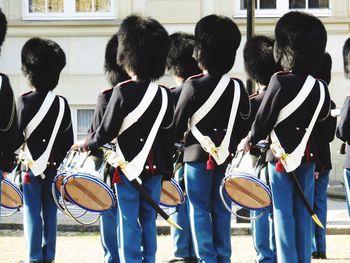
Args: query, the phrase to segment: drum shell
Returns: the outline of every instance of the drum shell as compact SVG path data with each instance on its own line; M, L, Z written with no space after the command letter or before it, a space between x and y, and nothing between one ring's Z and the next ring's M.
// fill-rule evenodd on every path
M232 202L241 207L252 210L256 210L265 208L271 204L271 192L268 186L263 181L258 178L261 170L264 164L262 157L256 149L255 151L247 152L241 151L237 153L228 166L226 172L226 176L222 182L222 190L225 194Z
M55 177L54 182L56 190L60 195L64 194L66 200L88 211L95 212L103 212L116 204L115 196L112 190L111 185L107 185L104 181L107 175L110 171L110 166L106 161L104 149L100 148L96 150L86 152L82 152L75 150L71 150L67 153L66 157L59 168L58 175Z

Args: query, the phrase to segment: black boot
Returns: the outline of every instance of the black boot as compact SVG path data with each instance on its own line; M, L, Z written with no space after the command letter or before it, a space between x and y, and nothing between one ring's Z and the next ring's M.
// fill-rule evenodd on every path
M325 252L319 252L318 255L319 255L319 259L327 259L326 254Z
M312 252L312 259L319 259L319 253L317 252Z

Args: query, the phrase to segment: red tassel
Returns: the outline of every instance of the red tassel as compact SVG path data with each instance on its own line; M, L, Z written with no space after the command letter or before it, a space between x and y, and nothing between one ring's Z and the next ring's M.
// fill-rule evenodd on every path
M112 184L115 185L113 184L118 184L122 183L122 179L119 172L119 168L118 167L114 169L114 171L112 179Z
M210 154L206 164L206 170L214 170L215 166L215 163L211 155Z
M28 169L27 168L24 178L24 184L30 184L31 182L31 181Z
M276 172L281 172L279 173L285 172L284 167L280 159L279 159L277 163L276 164L276 170L275 168Z

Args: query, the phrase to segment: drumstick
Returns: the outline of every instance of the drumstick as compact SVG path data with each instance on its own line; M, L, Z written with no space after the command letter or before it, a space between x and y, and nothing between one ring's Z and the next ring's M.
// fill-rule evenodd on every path
M13 198L8 194L6 194L8 193L4 191L0 192L3 194L5 198L10 199L8 200L12 201L13 204L18 205L19 205L17 201L18 200L16 200Z
M178 198L165 189L160 190L168 197L172 200L176 202L179 202Z
M105 205L104 203L100 201L98 197L91 193L90 192L88 189L81 184L73 177L71 181L72 181L73 185L74 185L85 194L91 199L96 202L99 206L104 207L105 207Z
M311 216L315 223L323 229L325 228L311 207L305 196L296 176L294 172L288 172L288 174L291 178L304 204L304 205L308 212Z

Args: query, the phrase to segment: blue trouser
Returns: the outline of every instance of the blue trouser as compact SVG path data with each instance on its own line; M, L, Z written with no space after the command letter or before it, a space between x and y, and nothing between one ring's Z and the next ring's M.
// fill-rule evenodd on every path
M258 215L263 211L265 213L259 219L251 221L252 230L252 234L255 248L257 253L257 262L261 263L265 263L276 262L276 251L275 246L272 213L272 207L269 207L263 210L251 211L251 216L254 217Z
M35 177L30 171L29 173L31 182L28 184L23 184L24 208L24 233L28 252L28 256L29 261L37 261L44 260L51 261L55 260L56 244L57 210L56 206L51 195L51 186L56 173L55 169L45 173L46 178L43 180L39 177ZM22 172L22 179L24 175Z
M116 185L116 190L119 226L117 230L120 262L125 263L154 263L156 259L157 241L156 222L157 212L148 203L141 198L139 193L128 180L123 173L121 173L122 183ZM156 175L142 181L142 186L155 202L159 205L161 188L161 178L163 177Z
M313 223L313 235L312 252L326 253L326 235L327 213L327 190L329 179L330 170L325 170L320 174L319 174L318 178L315 182L314 199L314 206L313 206L315 214L317 215L324 227L324 230L320 227Z
M193 248L191 232L188 211L188 207L189 205L188 198L186 198L184 203L180 204L177 208L177 212L175 213L175 209L173 208L170 209L170 212L173 213L172 218L176 223L182 227L182 230L178 230L177 228L171 226L171 236L173 241L174 257L186 258L195 257L195 254ZM179 177L185 176L183 174L184 170L182 166L175 175L175 180L179 181Z
M104 253L104 263L119 263L118 247L117 238L117 228L118 224L117 209L117 205L104 212L101 216L100 221L100 225L101 241Z
M348 211L349 217L350 215L350 170L349 168L345 168L347 169L344 169L344 183L346 195Z
M251 221L252 232L253 242L254 240L255 249L257 253L257 262L262 263L276 262L276 254L275 239L273 225L273 220L272 205L264 209L255 211L253 209L250 213L252 217L256 217L263 211L263 215L259 219ZM268 177L267 168L261 171L260 176L260 180L267 184L269 183Z
M275 235L276 242L277 258L278 262L289 263L307 263L311 262L312 224L312 220L304 205L300 196L296 189L290 176L284 172L276 172L276 164L271 161L268 165L271 184L273 203L273 208ZM313 206L314 186L314 176L315 164L310 162L302 162L298 168L294 172L304 193L306 198L311 206Z
M224 168L218 167L213 170L206 170L206 163L196 162L190 163L185 163L185 183L187 195L189 202L189 211L192 236L194 248L197 258L200 258L201 262L212 263L218 262L223 263L229 263L231 254L231 237L230 232L231 214L224 206L220 197L219 190L220 185L224 176Z

